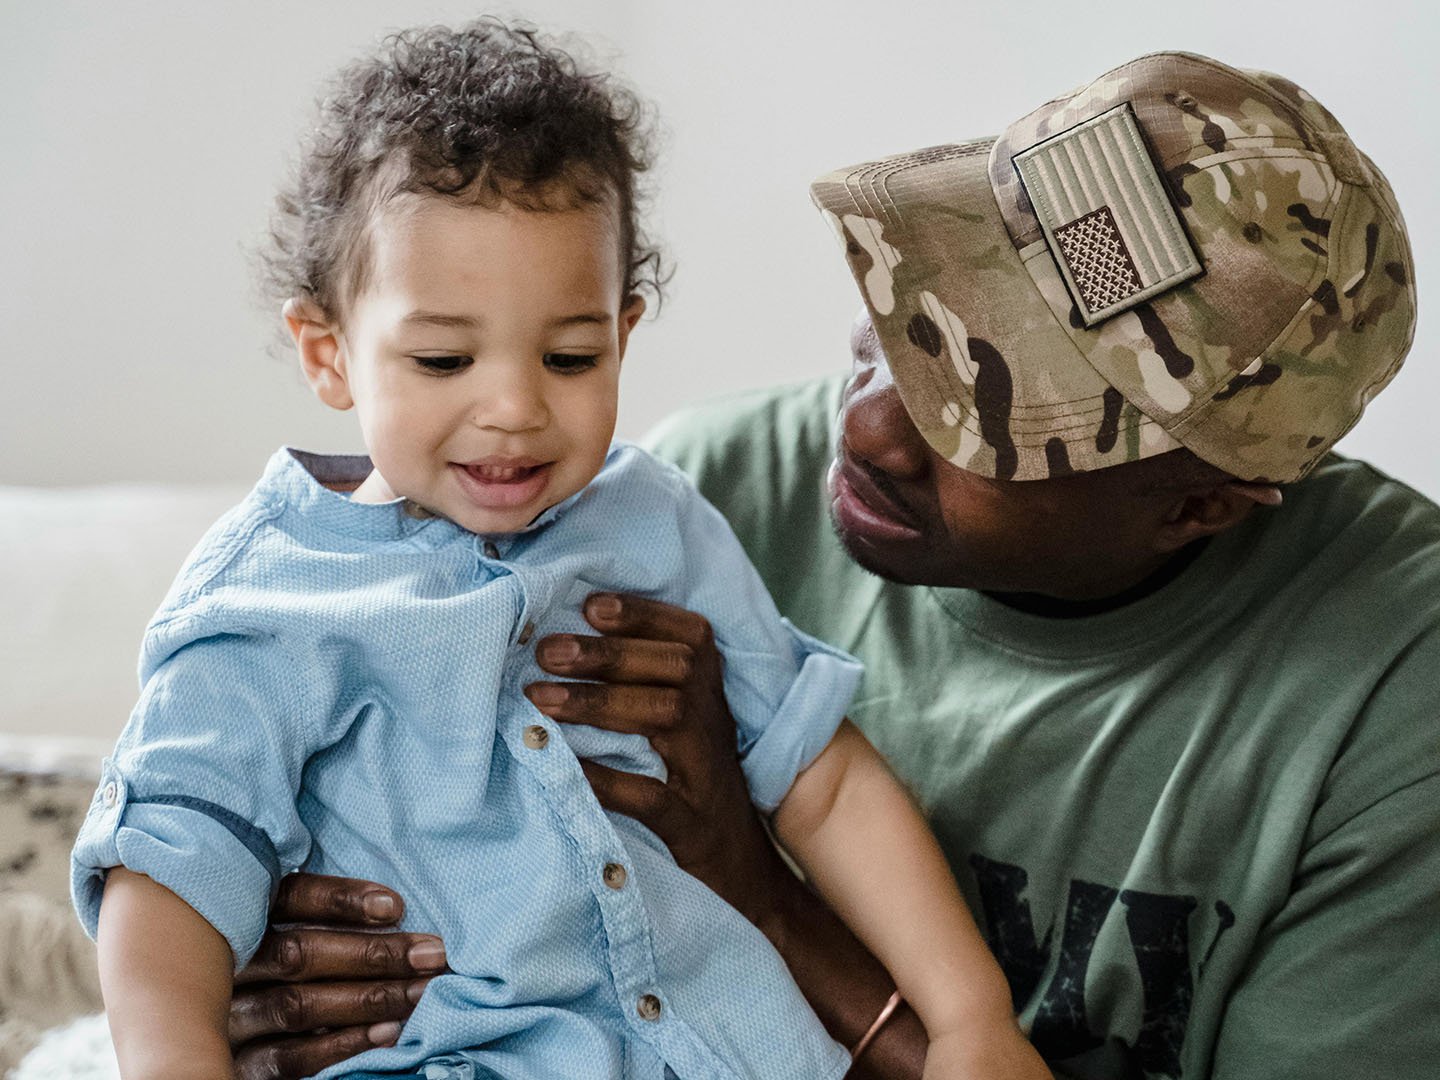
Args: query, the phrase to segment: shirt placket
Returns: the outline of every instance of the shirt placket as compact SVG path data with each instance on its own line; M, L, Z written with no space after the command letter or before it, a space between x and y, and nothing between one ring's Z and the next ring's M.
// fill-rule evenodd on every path
M524 705L516 710L502 709L496 727L516 760L541 785L555 818L578 850L584 881L596 900L604 928L609 971L622 1012L632 1032L661 1052L660 1042L691 1041L673 1027L655 967L651 926L634 879L635 871L624 845L596 800L557 722ZM517 560L508 559L510 545L490 539L477 544L484 572L493 577L507 576L514 595L509 661L505 667L505 699L523 703L523 686L529 667L525 655L555 594L553 584L541 580Z

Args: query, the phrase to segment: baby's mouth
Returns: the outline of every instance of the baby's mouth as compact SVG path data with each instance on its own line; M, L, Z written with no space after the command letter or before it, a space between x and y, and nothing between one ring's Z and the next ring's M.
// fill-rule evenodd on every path
M466 463L452 463L461 486L470 500L478 507L489 509L505 509L525 505L542 495L549 483L549 475L555 463L528 459L510 459L499 461L482 461Z
M545 466L540 464L512 465L475 464L460 466L471 476L484 483L498 483L503 484L523 482Z

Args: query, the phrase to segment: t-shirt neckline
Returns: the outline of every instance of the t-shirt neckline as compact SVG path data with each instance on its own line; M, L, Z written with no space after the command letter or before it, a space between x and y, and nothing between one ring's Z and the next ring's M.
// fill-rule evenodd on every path
M1092 615L1054 617L1019 610L973 589L927 587L927 594L950 618L976 635L1014 652L1046 658L1081 658L1128 650L1181 632L1203 619L1216 619L1225 605L1242 603L1247 591L1236 579L1242 576L1268 515L1282 510L1253 513L1247 521L1212 539L1193 562L1169 582L1127 604Z

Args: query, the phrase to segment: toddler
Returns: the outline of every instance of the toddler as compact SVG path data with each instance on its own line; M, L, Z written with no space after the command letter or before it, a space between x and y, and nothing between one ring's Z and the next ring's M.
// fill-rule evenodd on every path
M657 263L636 224L635 174L645 166L634 99L527 32L485 20L464 29L408 31L340 75L292 191L281 199L270 269L290 297L283 312L307 379L324 404L356 411L368 458L278 451L252 493L201 540L148 629L142 651L142 696L104 772L73 856L74 902L98 943L107 1008L126 1080L230 1078L226 1022L232 975L257 948L280 877L301 868L389 882L407 897L405 928L442 936L451 970L430 982L395 1046L372 1049L322 1076L412 1073L443 1063L502 1078L839 1078L850 1056L826 1035L766 938L677 864L648 829L600 808L579 767L581 758L663 778L663 765L643 737L554 723L521 690L544 678L530 651L542 634L586 631L578 605L596 589L640 593L703 613L713 624L751 796L825 897L884 962L932 1037L927 1076L1047 1076L1013 1021L1005 980L978 937L934 841L877 754L842 717L860 673L855 662L781 620L726 524L678 472L613 439L620 365Z

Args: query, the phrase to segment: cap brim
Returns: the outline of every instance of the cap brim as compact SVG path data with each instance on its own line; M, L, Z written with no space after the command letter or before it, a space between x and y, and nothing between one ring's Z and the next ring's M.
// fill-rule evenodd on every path
M1060 321L1073 305L1044 241L1017 250L997 206L988 171L994 138L886 158L828 174L811 185L812 197L840 236L906 408L921 433L938 453L963 469L1000 479L1040 479L1132 461L1179 445L1106 382L1081 353Z

